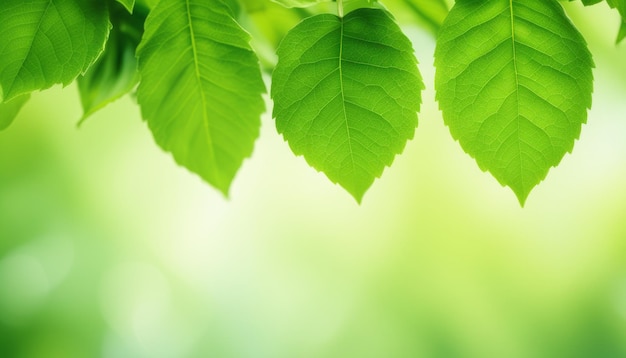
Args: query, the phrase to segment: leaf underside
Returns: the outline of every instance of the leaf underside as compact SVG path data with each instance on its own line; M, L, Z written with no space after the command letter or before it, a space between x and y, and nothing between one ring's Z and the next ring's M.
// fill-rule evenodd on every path
M233 19L232 9L222 1L190 0L161 0L150 13L146 21L144 37L137 51L141 80L138 90L138 102L157 143L165 150L172 153L176 161L201 177L226 195L233 179L244 159L252 153L255 139L259 136L260 115L266 108L261 94L265 91L257 58L249 45L249 36Z
M510 187L523 205L532 188L544 179L551 167L558 165L566 152L571 152L574 142L578 138L591 103L593 62L584 40L566 17L559 3L553 0L458 0L444 23L437 41L435 60L437 71L435 81L437 96L444 119L453 137L459 141L464 151L474 157L482 170L489 170L501 184Z
M87 69L97 58L103 49L110 27L105 3L100 0L34 0L30 1L18 0L2 0L0 7L0 23L3 31L0 37L0 53L2 57L0 64L0 96L4 102L34 90L49 88L56 83L68 84Z
M310 165L326 174L331 181L340 184L360 202L365 192L382 173L385 167L391 165L395 155L402 152L408 139L412 138L415 130L423 85L411 44L388 13L382 10L362 8L351 12L342 19L334 15L323 14L306 19L289 32L278 48L278 63L273 74L272 95L277 129L285 138L296 155L303 155Z

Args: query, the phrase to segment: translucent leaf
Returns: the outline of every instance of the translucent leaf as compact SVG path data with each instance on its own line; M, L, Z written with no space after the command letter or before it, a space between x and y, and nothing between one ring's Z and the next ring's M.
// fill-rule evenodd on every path
M277 130L284 135L295 155L303 155L311 166L325 173L330 180L341 185L359 201L375 179L381 175L385 167L391 165L395 155L402 152L407 140L412 138L415 130L423 85L411 44L388 13L382 10L363 8L350 13L343 18L328 14L319 15L306 19L288 33L280 45L278 51L279 60L273 75L272 93Z
M252 153L254 142L259 133L260 115L265 109L262 94L265 90L257 58L249 45L249 36L233 19L232 9L222 1L190 0L161 0L147 17L143 39L138 49L139 67L142 78L138 90L138 98L143 116L147 121L157 143L165 150L172 153L176 161L201 177L226 194L233 179L243 160Z
M12 123L14 119L17 115L22 107L28 100L30 98L30 94L25 94L17 97L9 101L4 103L0 103L0 131L5 129Z
M121 97L133 89L139 80L135 51L140 41L147 10L139 6L133 15L128 14L121 6L111 8L111 19L113 26L104 52L97 61L84 75L77 78L77 82L81 101L84 112L81 121L113 101Z
M435 53L437 99L452 136L459 141L463 149L476 160L481 169L490 171L501 184L510 187L523 205L531 189L544 179L551 167L558 165L565 153L571 151L585 121L591 102L593 62L584 40L565 15L560 5L555 0L459 0L452 9L440 32Z
M68 84L87 69L97 58L103 49L110 27L105 3L100 0L2 0L0 4L0 23L3 30L0 39L0 52L2 56L0 63L0 95L5 101L34 90L47 88L57 83Z

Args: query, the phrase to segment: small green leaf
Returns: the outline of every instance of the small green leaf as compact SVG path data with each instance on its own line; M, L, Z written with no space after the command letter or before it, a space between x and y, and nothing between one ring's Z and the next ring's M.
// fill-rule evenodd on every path
M626 18L623 18L621 23L620 27L616 41L616 43L620 43L625 37L626 39Z
M81 101L84 112L81 122L89 116L113 101L121 97L133 89L139 80L139 73L137 69L137 61L135 55L135 51L140 41L147 12L143 14L140 7L132 16L120 6L111 8L111 19L113 26L104 52L97 61L84 75L77 78L77 82Z
M138 102L157 143L165 150L172 153L176 161L201 177L226 194L235 175L245 158L252 153L254 142L259 133L260 115L266 109L262 95L265 90L257 58L249 45L249 35L234 21L232 9L221 0L161 0L147 17L143 39L137 51L140 71L142 77L138 90Z
M30 94L23 94L9 101L4 103L0 103L0 131L6 129L13 121L19 112L23 105L27 102L30 97Z
M98 0L2 0L0 7L0 24L4 30L0 38L0 52L2 56L0 63L0 95L6 101L34 90L47 88L57 83L68 84L87 69L97 58L103 50L110 26L105 2Z
M555 0L457 0L440 32L435 53L437 99L451 133L467 153L474 157L481 169L490 171L501 184L510 187L523 205L531 189L544 179L551 167L558 165L566 152L570 153L587 117L587 109L591 104L593 62L584 40L565 15L561 6Z
M621 16L622 20L620 24L620 27L616 41L616 43L620 43L626 36L626 0L606 0L611 8L617 9Z
M360 202L365 192L382 173L385 167L391 165L395 155L402 152L408 139L412 138L415 130L423 85L411 44L387 11L363 8L350 13L343 18L328 14L319 15L306 19L288 33L280 45L278 51L279 60L273 75L272 93L277 130L284 135L295 155L303 155L310 165L326 174L331 181L340 184Z
M117 0L118 3L124 6L125 9L130 13L132 13L134 8L135 0Z

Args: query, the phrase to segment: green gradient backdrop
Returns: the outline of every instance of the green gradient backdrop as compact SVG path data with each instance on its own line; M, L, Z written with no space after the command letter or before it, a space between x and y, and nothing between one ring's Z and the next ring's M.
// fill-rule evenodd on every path
M626 358L626 46L613 47L618 18L602 5L583 12L572 6L571 13L589 41L596 60L594 105L577 146L532 194L523 210L512 193L479 169L451 138L434 103L432 57L434 44L429 35L409 26L427 86L417 135L358 206L348 194L292 155L267 114L252 158L246 161L232 188L230 201L182 168L156 147L131 98L120 100L94 116L77 131L75 124L81 114L75 87L36 93L12 126L0 135L0 358L354 357L513 358Z

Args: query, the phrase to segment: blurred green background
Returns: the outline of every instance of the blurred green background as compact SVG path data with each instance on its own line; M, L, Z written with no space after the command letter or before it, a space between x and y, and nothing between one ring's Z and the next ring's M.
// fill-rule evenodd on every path
M570 14L587 39L596 60L594 105L575 150L533 192L522 210L512 192L481 171L451 138L434 101L432 55L435 46L431 34L407 25L427 86L416 137L367 193L361 207L347 194L290 152L266 113L253 157L245 162L226 201L218 192L182 168L156 146L132 98L127 97L98 112L79 129L74 125L82 114L75 86L36 93L10 128L0 134L0 358L360 357L496 358L626 358L626 45L614 46L618 17L604 5L583 10L569 5Z

